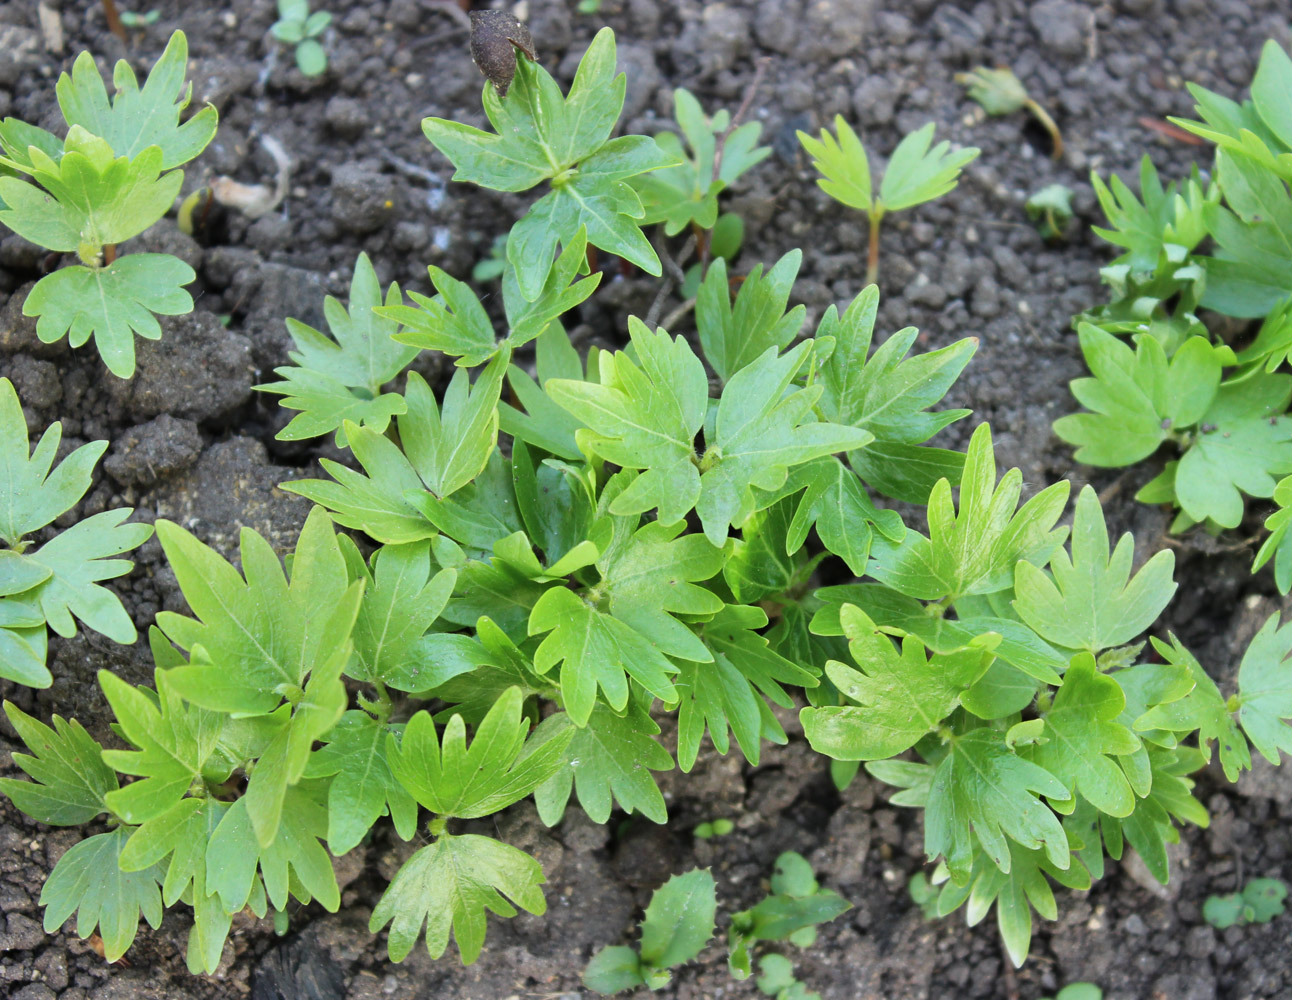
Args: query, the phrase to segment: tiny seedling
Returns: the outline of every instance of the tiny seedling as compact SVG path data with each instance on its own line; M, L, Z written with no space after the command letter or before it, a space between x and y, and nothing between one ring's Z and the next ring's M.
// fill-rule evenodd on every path
M1032 220L1042 238L1048 242L1059 242L1065 239L1073 214L1072 206L1073 190L1062 184L1051 184L1033 193L1027 200L1025 206L1028 217Z
M966 87L969 97L980 105L989 116L1000 116L1014 113L1021 109L1027 109L1051 137L1052 158L1057 161L1063 158L1064 146L1059 128L1047 111L1032 97L1013 71L1007 67L990 68L978 67L969 72L957 74L956 80Z
M1103 990L1096 985L1088 982L1076 982L1065 986L1052 998L1041 998L1041 1000L1103 1000Z
M144 28L156 24L160 19L161 15L160 11L155 9L144 13L139 13L128 11L121 11L119 15L121 24L128 28Z
M924 871L917 871L911 877L908 883L908 893L910 897L920 908L925 919L931 921L936 919L940 916L937 903L940 892L939 887L932 884Z
M1288 889L1286 884L1280 880L1269 878L1256 878L1248 881L1241 893L1208 896L1204 903L1203 916L1208 923L1219 930L1254 923L1267 923L1284 912Z
M332 14L326 11L310 11L308 0L277 0L278 20L271 26L270 31L274 38L286 45L294 46L294 55L298 67L303 74L310 77L319 76L326 72L328 61L327 53L320 39L331 24Z
M702 822L696 826L693 832L695 837L706 840L715 837L728 835L734 831L734 824L730 819L720 818L710 821Z
M610 994L642 986L658 991L668 985L672 978L672 969L696 958L713 936L716 907L716 884L708 869L696 869L682 875L673 876L653 894L640 926L642 939L638 950L628 946L612 946L601 949L590 961L583 974L584 986L601 994Z
M120 245L146 231L170 210L184 180L180 166L196 157L214 137L217 121L216 108L207 105L181 125L179 119L190 100L191 86L184 84L188 50L184 34L175 32L141 88L129 63L119 60L113 72L115 95L110 99L92 55L83 51L57 84L58 103L69 130L64 139L13 117L0 122L0 224L52 252L74 254L80 262L59 268L35 283L23 304L23 315L37 318L37 336L48 344L67 336L75 348L91 338L111 373L128 379L135 370L134 335L159 340L162 331L155 315L180 315L192 311L194 301L184 287L196 278L193 269L175 256L156 253L119 253Z
M961 169L979 155L978 148L968 147L952 151L946 140L933 145L934 125L930 123L905 137L891 155L877 194L873 190L868 156L860 140L840 114L834 119L837 136L822 128L819 140L799 130L798 139L813 158L813 165L821 175L817 183L829 195L843 204L866 213L870 224L866 282L873 283L878 277L880 224L887 213L906 209L938 198L955 188Z
M816 925L831 921L851 908L851 904L832 890L821 888L808 861L800 853L789 851L777 857L770 883L771 893L750 909L733 914L728 934L729 970L738 979L747 979L751 973L750 950L759 941L789 941L799 947L807 947L816 940Z
M792 961L785 956L775 953L770 953L760 957L758 965L759 973L756 980L756 984L760 992L777 1000L820 1000L820 994L809 990L805 984L796 978Z

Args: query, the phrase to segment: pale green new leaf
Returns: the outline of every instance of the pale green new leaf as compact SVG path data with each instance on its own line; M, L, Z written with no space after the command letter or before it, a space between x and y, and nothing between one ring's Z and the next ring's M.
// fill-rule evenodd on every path
M83 51L75 61L71 75L62 74L56 86L59 105L69 126L79 125L108 141L118 156L133 157L152 145L161 148L163 169L168 170L195 158L213 138L217 127L217 111L209 104L181 125L178 120L190 101L192 86L185 84L189 50L184 33L176 30L141 88L129 63L119 59L113 71L114 96L110 100L92 55Z
M127 873L119 868L119 856L133 829L122 826L111 832L95 835L77 843L61 857L42 888L40 902L45 908L44 927L46 933L56 932L73 913L77 913L76 934L86 939L97 929L102 940L105 960L115 963L128 949L136 936L141 912L153 928L160 926L163 910L156 869Z
M873 206L871 174L864 146L842 115L836 115L834 121L837 138L823 127L819 140L799 130L797 135L802 145L813 158L813 166L821 175L817 182L819 187L838 202L864 212L870 212Z
M16 391L8 378L0 378L0 480L5 486L0 492L0 539L7 547L16 547L23 536L44 526L75 505L90 487L94 465L107 449L108 441L95 441L82 445L70 453L51 471L61 441L62 427L60 421L50 425L41 436L34 449L30 450L26 423ZM2 585L14 579L18 569L6 566L0 573L0 594L20 593L29 586Z
M769 348L783 349L794 337L803 324L806 310L801 304L786 313L786 307L802 258L802 251L795 250L785 254L764 276L762 264L756 265L742 282L733 305L725 260L719 257L710 266L696 296L695 311L697 335L706 359L724 385L738 371L759 357Z
M925 647L917 638L906 636L899 654L891 639L877 630L874 622L856 606L845 605L840 615L851 655L861 671L835 660L827 664L826 674L848 702L841 706L807 707L799 712L806 736L814 750L839 760L870 760L891 758L907 750L941 723L957 704L960 695L985 673L994 658L989 651L972 647L930 657Z
M1023 478L1019 469L1010 469L997 485L990 426L982 423L971 438L960 487L958 512L952 500L951 485L946 479L939 480L928 500L929 539L911 531L899 545L879 536L872 545L871 575L899 592L922 600L955 599L977 594L990 594L1012 586L1016 562L1022 560L1044 564L1063 541L1067 530L1053 528L1066 503L1069 485L1065 480L1049 486L1018 508Z
M898 544L905 537L906 529L898 511L877 509L856 474L835 457L824 457L797 467L790 474L786 487L805 483L806 487L795 511L786 536L786 553L798 551L804 543L809 530L814 526L821 541L832 555L842 558L856 577L864 575L874 530Z
M1060 646L1097 652L1127 644L1151 625L1169 602L1177 587L1173 581L1174 555L1169 549L1158 552L1131 578L1135 542L1127 531L1109 556L1109 539L1101 504L1092 486L1084 486L1077 500L1071 538L1071 558L1063 548L1056 549L1050 561L1050 576L1030 562L1017 563L1013 606L1021 618L1042 637Z
M193 311L193 297L182 287L195 280L195 271L180 259L166 254L138 253L119 257L109 265L96 269L75 265L64 267L41 279L28 294L22 308L25 316L37 317L37 336L45 343L54 343L67 334L71 347L80 347L93 336L96 348L109 370L120 378L130 378L136 369L134 335L151 340L161 339L162 329L155 315L182 315Z
M381 391L383 385L395 378L418 353L417 348L396 343L392 338L399 328L397 322L383 318L380 311L383 301L377 275L366 253L358 255L351 282L348 307L330 295L325 299L324 310L331 336L289 317L286 324L297 349L288 353L295 364L274 369L283 381L256 386L257 390L282 394L281 407L301 411L275 436L282 440L302 440L335 431L337 447L347 446L342 422L348 420L384 433L392 416L406 412L405 400L396 393ZM402 301L398 283L392 283L383 300L390 307Z
M540 886L545 880L539 863L524 852L488 837L468 834L459 836L444 836L415 853L400 869L372 912L368 928L374 933L391 923L387 950L392 961L401 962L409 954L425 926L425 941L431 959L439 958L447 948L450 932L455 937L463 964L472 964L479 955L486 935L487 911L506 917L516 916L515 904L530 913L541 916L547 908Z
M977 157L980 151L972 146L951 151L949 142L944 140L932 146L935 125L931 122L903 138L889 159L880 188L878 202L882 209L896 211L937 199L954 188L962 168Z
M118 788L117 774L101 760L102 749L76 720L68 721L57 715L52 716L53 730L24 712L11 702L5 701L5 714L31 754L13 753L13 762L34 780L30 782L0 777L0 793L7 795L18 809L40 822L56 826L80 825L109 810L105 797Z
M1292 625L1279 628L1279 613L1274 613L1264 624L1245 651L1238 673L1239 722L1251 743L1271 764L1280 763L1280 751L1292 754L1292 728L1285 720L1292 719L1292 665L1287 661L1292 650Z
M572 732L550 739L525 741L530 722L522 716L523 691L516 686L505 691L476 728L469 748L466 741L465 723L461 715L453 714L439 738L430 714L421 710L406 725L401 740L387 736L387 757L393 777L422 805L443 817L473 818L490 815L518 801L560 771Z

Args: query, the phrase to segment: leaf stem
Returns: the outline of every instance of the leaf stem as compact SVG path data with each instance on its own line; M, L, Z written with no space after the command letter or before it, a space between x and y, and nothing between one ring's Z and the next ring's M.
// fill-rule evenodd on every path
M883 210L869 212L869 241L865 284L876 284L879 271L880 227L883 216Z
M1052 159L1057 161L1062 159L1064 152L1064 143L1058 126L1045 109L1034 99L1029 97L1024 102L1024 106L1046 130L1052 139Z

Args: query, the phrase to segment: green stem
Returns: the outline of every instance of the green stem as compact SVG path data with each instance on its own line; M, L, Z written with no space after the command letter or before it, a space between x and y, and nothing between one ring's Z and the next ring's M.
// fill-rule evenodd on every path
M1064 145L1059 128L1052 118L1044 108L1032 98L1025 99L1024 105L1027 109L1047 131L1052 141L1052 159L1057 161L1062 159L1064 152Z
M876 283L879 271L880 227L883 216L883 209L869 213L870 224L869 229L869 241L867 263L867 269L865 281L867 285Z

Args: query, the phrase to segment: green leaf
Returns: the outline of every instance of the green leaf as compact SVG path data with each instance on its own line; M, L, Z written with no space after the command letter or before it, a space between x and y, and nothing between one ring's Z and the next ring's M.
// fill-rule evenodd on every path
M1279 628L1279 612L1268 618L1245 651L1238 673L1238 687L1239 721L1251 744L1272 764L1280 763L1280 751L1292 753L1292 727L1283 720L1292 719L1292 670L1287 662L1292 650L1292 625Z
M584 986L595 992L608 995L646 984L640 968L640 959L636 951L628 946L605 946L594 955L585 968L581 977Z
M1173 430L1179 430L1208 419L1205 415L1217 397L1223 365L1233 361L1226 348L1214 349L1205 337L1190 337L1168 362L1165 351L1155 336L1137 335L1135 351L1111 333L1084 322L1077 327L1082 350L1093 377L1074 380L1071 384L1074 397L1091 412L1067 415L1054 422L1055 432L1067 442L1078 445L1076 460L1101 467L1130 465L1152 454Z
M506 97L499 97L493 87L485 87L483 105L496 134L437 118L423 120L424 135L455 164L454 179L505 191L524 191L549 178L554 189L538 201L510 232L507 250L523 298L533 301L541 295L558 244L567 244L585 227L588 242L658 275L662 271L657 257L638 227L645 211L627 179L677 162L645 136L626 136L607 141L622 108L627 77L615 74L616 55L613 31L605 27L597 35L583 57L568 96L563 99L553 78L539 64L521 58Z
M1057 807L1075 790L1104 813L1116 817L1127 817L1135 809L1136 798L1118 762L1111 758L1133 754L1140 746L1140 741L1129 729L1117 721L1125 706L1125 698L1116 679L1097 672L1093 654L1083 653L1074 658L1050 709L1044 713L1046 741L1030 745L1024 751L1029 758L1064 783L1068 791L1064 794L1050 797Z
M410 291L415 307L403 305L402 300L390 303L379 311L380 316L399 325L396 342L422 350L433 350L455 357L460 367L475 367L492 358L500 348L492 323L479 299L469 286L432 265L427 270L438 295L431 297Z
M819 385L786 393L804 361L812 343L806 341L780 358L774 348L768 348L759 358L736 373L728 383L717 406L713 432L706 431L707 450L701 461L700 493L695 506L706 536L715 545L724 544L730 524L739 526L758 506L754 490L775 491L785 483L790 468L823 456L862 447L874 439L870 432L852 426L807 420L822 390Z
M671 755L653 738L661 730L644 710L631 701L625 714L617 715L601 702L595 705L586 725L578 728L566 713L548 717L535 732L534 739L556 739L566 730L575 732L567 748L565 767L536 790L535 800L541 820L550 826L560 822L573 787L583 810L594 823L606 823L615 802L628 813L637 812L662 825L668 818L664 799L650 771L670 771L674 765Z
M0 494L0 541L12 548L17 546L23 536L43 527L74 506L89 489L94 466L107 448L108 441L95 441L77 447L50 472L61 441L62 428L61 421L50 425L30 452L26 423L16 391L8 378L0 378L0 479L5 485ZM6 563L0 578L8 583L18 571L13 564ZM19 593L29 586L13 589L7 584L0 591L5 594Z
M323 46L313 38L305 38L296 45L294 53L296 62L299 69L305 76L310 77L321 76L327 69L327 54ZM307 32L315 30L306 25ZM319 33L324 29L320 28Z
M927 411L942 399L977 349L977 338L966 338L940 350L905 358L919 334L913 327L899 331L870 353L879 296L877 287L869 286L857 295L840 317L835 306L828 308L817 328L816 338L834 338L833 350L820 367L820 381L823 388L820 410L830 421L857 426L873 433L877 443L916 445L928 440L943 428L969 414L968 410ZM864 450L851 456L854 462L867 456ZM917 502L928 499L926 493Z
M642 934L640 952L642 965L661 970L675 967L697 958L713 935L716 906L716 886L712 873L706 869L696 869L681 875L675 875L653 893L641 925Z
M733 306L725 261L719 257L710 265L696 297L695 314L697 334L706 359L724 385L738 371L757 359L769 348L784 349L802 326L806 311L802 304L786 313L786 306L803 257L800 250L785 254L764 276L762 264L756 265L741 284Z
M531 914L542 915L547 909L540 886L545 880L538 862L524 852L487 837L471 835L444 836L415 853L400 869L374 909L368 926L375 933L391 923L387 950L392 961L401 962L411 951L426 924L426 947L433 960L445 952L451 932L456 939L463 964L472 964L478 956L485 940L487 911L509 918L518 913L512 902Z
M825 457L797 467L791 472L786 487L806 482L806 488L793 516L786 538L786 552L798 550L805 541L809 530L814 526L821 541L829 553L843 559L855 576L863 576L875 530L894 542L900 543L907 531L898 511L877 509L856 474L835 457Z
M340 903L340 894L329 856L320 842L328 830L327 812L310 793L297 786L286 790L281 822L271 843L265 844L255 831L246 795L229 807L210 837L206 852L207 890L218 894L226 911L234 914L246 906L251 896L258 867L270 904L280 910L288 906L289 894L304 903L316 898L328 912L336 912Z
M1177 587L1173 581L1174 555L1169 549L1158 552L1131 578L1134 542L1129 532L1122 535L1110 557L1107 527L1098 497L1088 484L1078 496L1071 538L1072 558L1061 547L1051 556L1050 568L1053 579L1032 563L1019 562L1016 568L1014 607L1024 621L1046 639L1064 647L1096 652L1128 644L1151 625L1169 602Z
M328 793L328 847L333 856L340 857L358 845L378 818L389 813L400 837L405 840L412 839L417 827L417 805L407 789L394 777L388 762L387 738L395 730L360 710L349 710L326 736L326 745L313 753L304 773L306 778L332 776Z
M370 572L364 569L364 596L353 631L354 657L346 672L358 680L383 682L403 691L427 691L452 676L451 654L458 636L427 632L446 607L457 579L456 571L448 568L432 575L433 562L428 541L382 546L373 554Z
M897 211L939 198L953 189L962 168L978 156L980 151L973 146L951 151L949 141L943 140L930 148L935 130L934 123L930 123L904 137L890 157L880 188L878 203L884 210Z
M693 507L700 493L700 477L693 440L704 424L708 403L708 380L702 364L682 337L672 338L662 329L651 333L639 320L629 317L629 332L639 361L635 362L624 352L600 355L600 383L563 378L547 379L543 389L555 403L576 417L588 429L575 434L580 446L618 466L647 470L612 504L612 513L631 514L659 506L659 519L666 524L678 521Z
M190 101L192 87L184 82L188 59L188 48L184 32L175 31L141 89L131 67L124 59L117 61L113 74L114 97L110 100L92 56L84 51L76 58L71 75L61 74L56 87L59 105L69 126L80 126L108 141L117 156L135 157L148 147L160 147L163 168L168 170L195 158L215 136L218 112L209 104L181 125L178 120Z
M957 704L960 694L982 676L993 659L991 652L975 647L929 657L923 644L909 635L903 641L900 655L889 637L877 631L874 622L854 605L844 605L841 616L851 655L862 671L835 660L826 665L827 675L851 705L802 708L800 715L806 737L814 749L838 760L876 760L895 756L912 747L941 723Z
M92 268L70 265L45 276L32 288L23 304L24 316L38 317L37 334L44 343L54 343L67 334L71 347L81 347L93 336L97 351L110 371L121 378L130 378L135 370L134 335L153 340L161 339L161 327L154 315L183 315L192 311L194 301L183 286L195 280L195 273L185 262L166 254L137 253L120 257L106 267Z
M462 715L452 715L441 739L437 737L434 724L428 712L420 711L407 723L401 740L387 736L387 757L393 776L421 805L442 816L473 818L490 815L523 798L561 769L572 733L545 740L524 741L530 722L521 716L523 693L514 686L503 694L480 723L468 749Z
M258 390L282 394L281 407L301 411L275 436L281 440L302 440L335 431L337 447L347 446L342 424L346 419L384 433L392 416L406 412L405 400L396 393L383 393L380 388L403 371L417 354L417 349L391 340L399 325L377 312L383 303L379 282L368 255L361 253L356 261L351 282L348 308L332 296L325 298L324 311L331 337L290 317L286 323L297 350L288 353L295 364L274 369L283 381L259 385ZM388 307L402 300L398 283L392 283L383 300Z
M1091 181L1103 211L1112 229L1091 227L1098 236L1124 250L1111 264L1126 264L1134 272L1153 272L1168 245L1192 251L1205 236L1204 206L1219 199L1219 188L1213 185L1205 192L1196 176L1180 186L1179 192L1175 181L1163 187L1150 157L1146 154L1140 162L1140 201L1118 175L1112 175L1107 185L1094 173Z
M1223 527L1238 527L1244 512L1243 494L1261 498L1273 496L1277 477L1292 471L1292 418L1283 415L1292 396L1292 375L1256 373L1242 381L1223 384L1201 420L1200 432L1176 469L1175 489L1179 505L1194 521L1210 520Z
M298 698L312 669L330 673L338 660L343 665L349 653L349 635L357 613L361 584L351 585L335 534L324 512L311 510L296 546L290 583L272 547L257 532L244 528L239 539L243 575L210 548L172 522L158 521L158 536L194 618L168 612L158 614L158 626L185 651L200 645L218 666L181 666L167 675L181 697L217 712L264 716L279 706L287 692Z
M635 627L597 609L572 591L559 586L545 591L531 610L528 627L530 636L549 632L534 653L535 669L544 674L561 662L560 684L564 705L571 719L580 727L586 725L596 704L598 688L611 708L621 712L629 701L629 676L666 703L675 701L678 695L669 677L678 670L655 645L655 637L643 635Z
M768 700L788 709L794 702L781 683L813 688L819 683L815 675L770 648L767 640L758 630L767 627L767 615L761 608L729 605L702 626L703 643L712 653L713 663L683 662L675 684L681 697L678 712L678 759L682 770L689 773L695 762L707 727L715 750L725 755L730 748L728 729L733 733L746 759L756 766L760 757L760 741L764 738L781 745L787 741L783 729L767 705Z
M11 177L0 177L0 222L29 240L54 251L79 253L85 263L98 256L105 245L120 244L145 231L169 210L182 185L183 172L163 173L161 148L151 145L133 158L115 155L106 140L75 127L69 134L64 155L56 162L38 149L31 150L31 177L41 186Z
M500 430L513 438L567 460L578 461L583 457L575 440L575 433L582 425L578 419L553 401L543 389L549 379L560 378L584 379L583 364L560 323L552 323L536 342L538 382L518 366L512 365L508 371L508 380L511 390L523 411L503 402L499 402ZM589 350L589 368L595 367L591 360L596 350Z
M134 565L129 560L109 558L136 548L152 536L152 527L146 524L124 523L133 511L128 507L100 512L80 521L23 558L48 572L48 577L30 592L30 598L38 603L42 614L52 629L61 636L70 637L76 633L75 617L88 627L123 645L133 644L137 637L135 626L115 593L98 585L100 581L117 578L129 572Z
M1221 765L1229 782L1237 781L1241 770L1251 768L1250 750L1246 739L1235 721L1231 710L1215 683L1189 651L1172 634L1170 645L1152 637L1152 644L1166 662L1186 666L1194 681L1194 687L1185 697L1152 708L1135 721L1134 728L1141 732L1158 729L1179 733L1197 732L1198 746L1210 761L1211 741L1216 741L1219 747Z
M873 206L872 185L867 155L861 142L842 115L836 115L834 121L837 139L826 129L822 128L819 140L801 131L797 135L802 145L813 158L813 167L822 175L817 181L818 186L830 196L843 204L863 212L870 212Z
M76 934L87 939L97 928L103 943L105 960L115 962L128 950L136 935L141 912L153 929L160 925L163 909L156 870L124 873L119 866L120 854L132 831L130 827L120 827L111 832L95 835L77 843L61 857L42 888L40 903L45 907L44 926L46 933L54 933L75 911L77 915Z
M1009 470L998 485L990 427L984 423L975 431L970 443L960 487L958 513L952 502L950 482L940 479L930 496L928 506L929 539L912 531L899 545L881 536L873 541L871 575L901 593L924 600L955 599L974 594L990 594L1012 586L1015 566L1021 560L1044 564L1063 541L1066 530L1052 528L1065 506L1069 485L1065 480L1050 486L1017 508L1022 489L1022 476L1018 469Z
M1069 867L1070 854L1066 837L1054 813L1035 797L1041 794L1053 800L1065 800L1069 793L1063 782L1047 770L1015 754L1006 743L1003 732L982 727L953 737L942 760L932 771L925 816L925 850L931 860L943 856L954 880L963 885L969 877L976 849L980 847L1003 873L1009 874L1011 862L1010 841L1030 849L1043 848L1050 863L1061 870Z
M135 688L108 671L98 671L99 682L118 722L119 732L136 750L103 750L103 761L115 770L141 778L108 794L105 799L113 812L132 825L145 822L172 808L203 775L204 767L214 751L225 721L220 714L185 704L172 687L165 671L158 669L155 674L156 692Z
M975 855L971 877L962 885L950 881L943 887L936 907L939 915L947 915L968 900L967 917L970 925L976 925L995 907L999 932L1010 960L1017 967L1021 967L1028 954L1032 931L1032 908L1046 920L1057 920L1057 906L1047 876L1068 888L1082 890L1090 888L1091 876L1078 858L1071 865L1057 866L1047 852L1025 849L1011 843L1009 871L1003 871L983 853Z
M14 753L13 762L34 780L30 782L0 777L0 789L18 809L40 822L57 826L80 825L109 810L105 797L118 788L117 774L101 760L102 749L75 720L68 721L57 715L52 716L53 730L24 712L11 702L5 701L5 714L31 754Z

